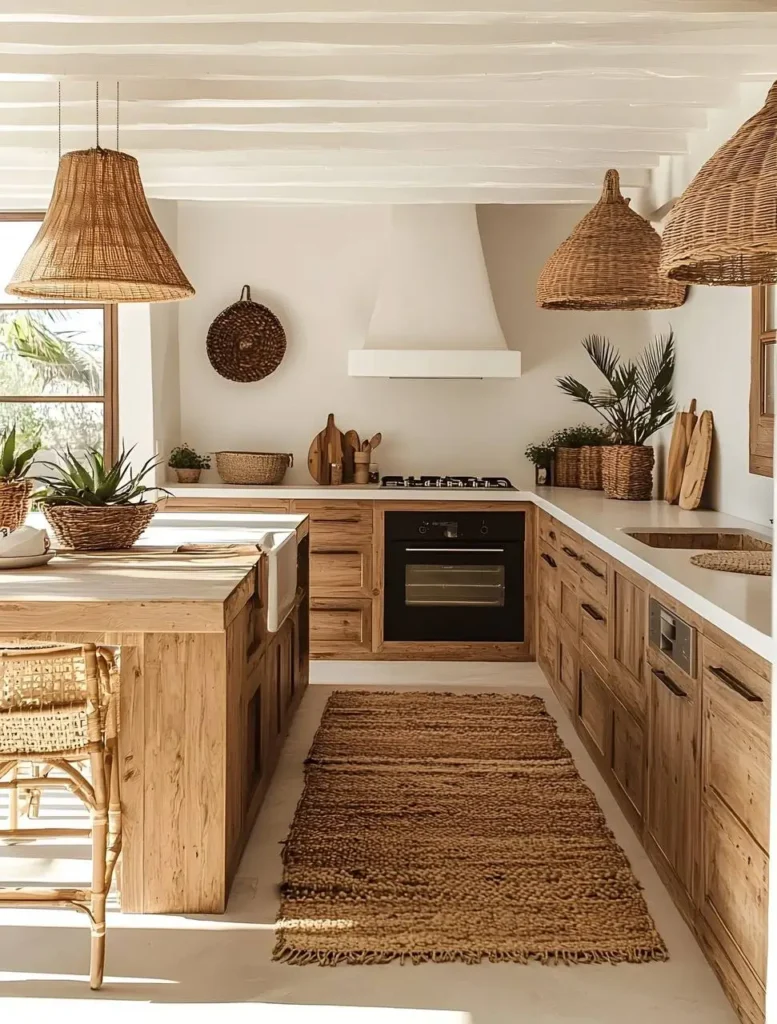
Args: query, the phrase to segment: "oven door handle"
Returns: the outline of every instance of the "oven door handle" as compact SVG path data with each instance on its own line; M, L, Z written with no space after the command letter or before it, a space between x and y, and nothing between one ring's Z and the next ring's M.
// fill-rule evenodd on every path
M487 548L483 547L471 548L456 548L434 547L407 547L403 549L407 552L420 553L475 553L479 554L484 553L495 553L504 554L504 548Z

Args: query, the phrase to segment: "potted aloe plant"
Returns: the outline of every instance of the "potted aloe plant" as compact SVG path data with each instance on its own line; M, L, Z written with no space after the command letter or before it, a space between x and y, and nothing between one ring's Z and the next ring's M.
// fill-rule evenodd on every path
M583 346L596 367L606 379L608 387L597 394L571 376L557 379L558 386L573 399L594 409L605 421L612 437L612 444L602 447L602 482L606 497L636 500L651 500L653 488L654 449L645 443L653 434L672 419L675 409L672 386L675 361L674 334L670 331L668 335L659 337L635 360L624 360L606 338L594 334L583 340Z
M148 525L157 509L156 503L146 499L149 492L162 490L144 485L143 481L162 461L155 458L148 459L138 472L133 472L130 462L132 449L122 451L113 465L107 465L100 449L88 448L80 459L69 448L61 458L61 463L43 463L51 474L40 478L44 488L34 495L60 544L78 550L113 550L131 547Z
M17 451L17 432L15 425L0 438L0 526L13 531L22 526L30 509L33 481L29 474L35 457L41 446L39 440L26 449Z
M198 483L202 469L209 469L211 464L209 455L201 456L189 445L185 442L173 448L168 458L168 466L174 470L179 483Z

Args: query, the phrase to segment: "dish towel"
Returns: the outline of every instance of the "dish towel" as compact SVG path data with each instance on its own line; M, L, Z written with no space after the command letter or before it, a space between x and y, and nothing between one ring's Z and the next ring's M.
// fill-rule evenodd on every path
M0 538L0 558L12 558L27 557L45 554L49 550L50 540L46 531L32 527L24 526Z

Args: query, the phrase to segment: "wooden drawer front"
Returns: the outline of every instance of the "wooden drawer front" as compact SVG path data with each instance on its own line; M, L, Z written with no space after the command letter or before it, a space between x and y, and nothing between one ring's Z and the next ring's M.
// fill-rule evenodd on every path
M574 711L577 694L579 667L579 658L576 638L566 629L562 628L559 632L558 639L557 695L561 701L570 712Z
M207 512L211 511L226 512L289 513L292 502L288 499L263 499L230 497L218 498L178 497L174 496L162 499L159 504L162 511L171 512L191 511L196 512Z
M543 604L554 614L558 613L559 601L559 572L555 556L552 551L541 549L538 567L538 597L541 616Z
M293 502L294 511L308 514L310 518L310 534L311 550L329 547L347 548L354 544L371 543L372 533L372 508L370 504L349 501L325 503L316 501L298 500Z
M609 600L610 612L610 686L615 694L640 720L644 720L647 703L644 670L646 636L647 592L630 577L614 568L611 579Z
M769 850L770 750L770 696L768 683L706 638L703 642L703 758L702 783L705 796L713 792L740 820L764 850Z
M601 598L592 596L587 590L587 583L585 587L581 587L579 595L580 611L580 637L605 664L608 657L608 624L607 605L602 602Z
M642 818L644 799L645 761L645 744L643 728L640 723L614 699L612 718L611 771L618 788L638 819Z
M583 556L584 547L581 539L575 534L562 528L559 532L559 542L558 547L559 559L562 566L573 574L577 576L580 572L580 561Z
M557 632L556 619L541 608L539 613L538 630L538 661L548 680L554 685L557 675Z
M713 795L705 797L702 814L702 869L703 883L702 914L728 956L745 979L748 971L742 969L743 961L763 986L765 979L767 942L768 856L734 814Z
M590 545L586 544L583 550L579 563L580 577L590 591L606 600L608 589L608 564L603 555Z
M555 550L558 545L558 527L554 520L546 513L540 511L538 516L539 522L539 536L542 543Z
M578 584L576 579L565 571L559 574L559 612L561 623L569 629L577 636L579 632L580 610L580 600L578 594Z
M371 602L364 601L345 607L312 605L310 611L310 639L312 652L318 655L340 656L360 652L369 652L371 648Z
M310 555L310 593L312 597L337 597L341 595L370 597L372 553L370 549L366 548L358 551L318 552Z
M581 657L579 673L577 710L579 727L596 753L603 759L607 759L611 709L611 699L605 683L589 658Z

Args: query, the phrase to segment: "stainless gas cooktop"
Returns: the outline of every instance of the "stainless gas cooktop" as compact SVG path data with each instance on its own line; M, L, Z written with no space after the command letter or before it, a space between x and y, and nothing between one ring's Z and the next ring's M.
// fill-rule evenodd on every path
M383 476L381 486L388 488L430 488L453 489L514 489L509 479L501 477L445 476L426 476L417 477Z

